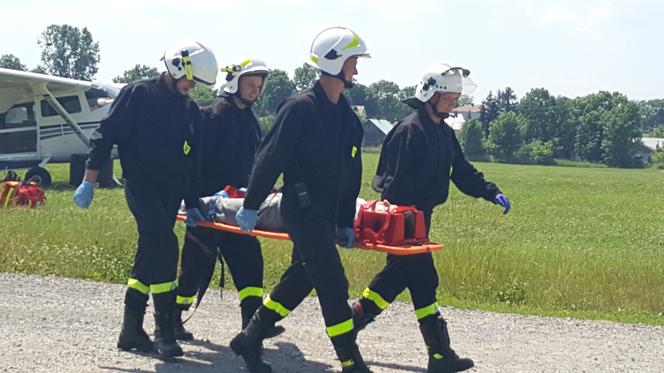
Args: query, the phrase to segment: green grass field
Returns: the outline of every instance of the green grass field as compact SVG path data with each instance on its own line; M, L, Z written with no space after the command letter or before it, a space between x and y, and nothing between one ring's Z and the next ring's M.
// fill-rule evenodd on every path
M657 170L622 170L603 168L553 167L476 163L489 179L496 182L512 201L514 210L505 217L498 206L465 196L453 188L449 202L435 211L432 227L432 240L446 244L446 249L434 255L441 279L439 294L440 303L460 307L520 313L606 319L664 325L664 173ZM57 184L47 191L48 201L46 208L32 210L20 208L0 210L0 271L59 275L120 283L124 283L133 259L136 235L134 222L125 204L122 190L95 190L95 199L90 210L77 209L70 200L74 190L66 185L68 165L53 165L49 167ZM351 297L356 298L383 265L386 258L381 253L341 250L351 289ZM266 287L274 285L290 261L290 244L263 239L264 246ZM377 160L377 153L365 154L365 177L361 195L365 198L376 198L369 185ZM178 222L177 233L182 238L184 225ZM400 299L408 300L407 291Z

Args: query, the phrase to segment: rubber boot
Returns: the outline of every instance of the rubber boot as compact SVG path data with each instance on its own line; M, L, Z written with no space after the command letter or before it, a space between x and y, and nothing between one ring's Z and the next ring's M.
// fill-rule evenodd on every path
M173 327L174 323L175 303L175 292L171 291L166 293L153 294L153 298L155 307L155 350L158 355L167 358L181 356L183 355L183 351L176 340Z
M128 288L125 297L124 319L121 332L118 340L117 347L122 350L129 351L135 349L142 352L151 352L155 349L153 343L143 328L143 323L148 296L142 294L134 289Z
M246 327L237 335L231 340L230 345L231 349L238 355L242 357L250 373L268 373L272 372L271 366L262 360L262 342L265 338L265 334L274 324L261 320L260 313L256 312Z
M338 358L341 363L342 369L342 373L371 373L371 371L365 363L360 353L355 340L356 336L355 332L350 332L354 334L348 338L350 341L340 343L336 341L337 337L333 338L333 345Z
M182 313L189 308L189 305L184 305L176 304L173 317L173 325L174 333L176 340L189 341L194 339L193 333L185 329L184 324L182 320Z
M460 358L451 347L450 340L447 328L447 322L438 313L420 320L420 329L427 347L429 357L427 373L438 373L457 372L464 371L473 367L474 363L471 359L465 358Z
M355 303L351 306L354 328L356 333L358 333L375 320L376 317L377 316L366 311L362 303L359 301Z
M245 329L247 325L248 325L254 314L258 309L262 303L262 298L256 297L251 296L244 299L240 304L241 310L242 325L242 329ZM272 338L277 336L281 334L285 331L285 327L278 325L273 325L270 329L266 331L265 336L266 339Z

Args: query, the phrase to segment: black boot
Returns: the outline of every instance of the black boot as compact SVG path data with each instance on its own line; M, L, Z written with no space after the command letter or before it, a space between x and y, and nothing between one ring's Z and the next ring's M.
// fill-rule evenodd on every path
M242 357L250 373L268 373L272 372L271 366L262 360L262 342L265 337L265 333L275 325L272 323L268 323L262 320L257 311L245 328L231 340L230 345L231 349L238 355Z
M354 303L351 308L354 327L356 334L362 330L369 324L375 320L376 315L368 312L360 301Z
M466 358L460 358L451 347L446 321L437 313L433 315L420 320L420 329L427 347L429 357L427 373L443 373L464 371L474 366L473 360Z
M176 341L173 327L174 323L175 299L175 292L171 291L166 293L156 294L153 297L155 308L155 352L165 358L183 356L183 350Z
M342 368L342 373L371 373L371 371L365 363L359 351L359 349L355 341L355 334L353 334L352 339L349 343L339 344L333 340L333 345L338 358L340 360Z
M154 348L153 343L143 328L144 315L148 297L133 289L129 288L126 293L125 299L124 318L121 332L118 340L117 347L123 350L128 351L134 349L143 352L152 352Z
M173 320L173 324L174 332L176 340L189 341L194 339L193 334L185 329L184 324L182 320L182 313L189 308L189 305L184 305L176 304L174 312Z
M252 318L254 314L258 309L262 303L262 297L248 297L243 300L240 305L241 309L242 329L246 328ZM285 327L278 325L273 325L270 329L266 331L265 336L266 339L275 337L281 334L285 331Z

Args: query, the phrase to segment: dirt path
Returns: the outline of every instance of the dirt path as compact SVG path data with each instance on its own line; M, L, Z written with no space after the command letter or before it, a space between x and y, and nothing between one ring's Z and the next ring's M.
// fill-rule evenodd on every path
M0 276L0 372L246 372L242 360L234 355L226 345L239 328L240 322L236 294L228 291L221 300L216 290L211 291L201 308L188 325L198 339L183 345L186 356L175 362L163 362L151 356L118 351L115 346L121 323L123 286L60 278L4 274ZM474 358L477 372L664 372L664 327L629 325L600 321L582 321L570 319L533 317L460 310L447 308L443 311L448 320L454 347L460 355ZM325 336L322 319L316 298L309 298L282 323L288 330L283 335L267 342L265 357L273 366L275 372L334 372L339 370L331 345ZM375 372L425 372L426 358L424 347L410 305L397 303L361 334L359 340L361 350ZM152 322L146 324L146 330L150 331Z

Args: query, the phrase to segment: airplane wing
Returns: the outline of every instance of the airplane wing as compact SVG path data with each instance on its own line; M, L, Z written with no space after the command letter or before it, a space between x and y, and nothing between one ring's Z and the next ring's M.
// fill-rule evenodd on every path
M87 81L65 78L36 73L0 68L0 113L5 111L10 107L18 102L32 100L35 95L43 95L47 91L57 96L58 92L69 91L79 88L87 89L91 87L94 83Z

